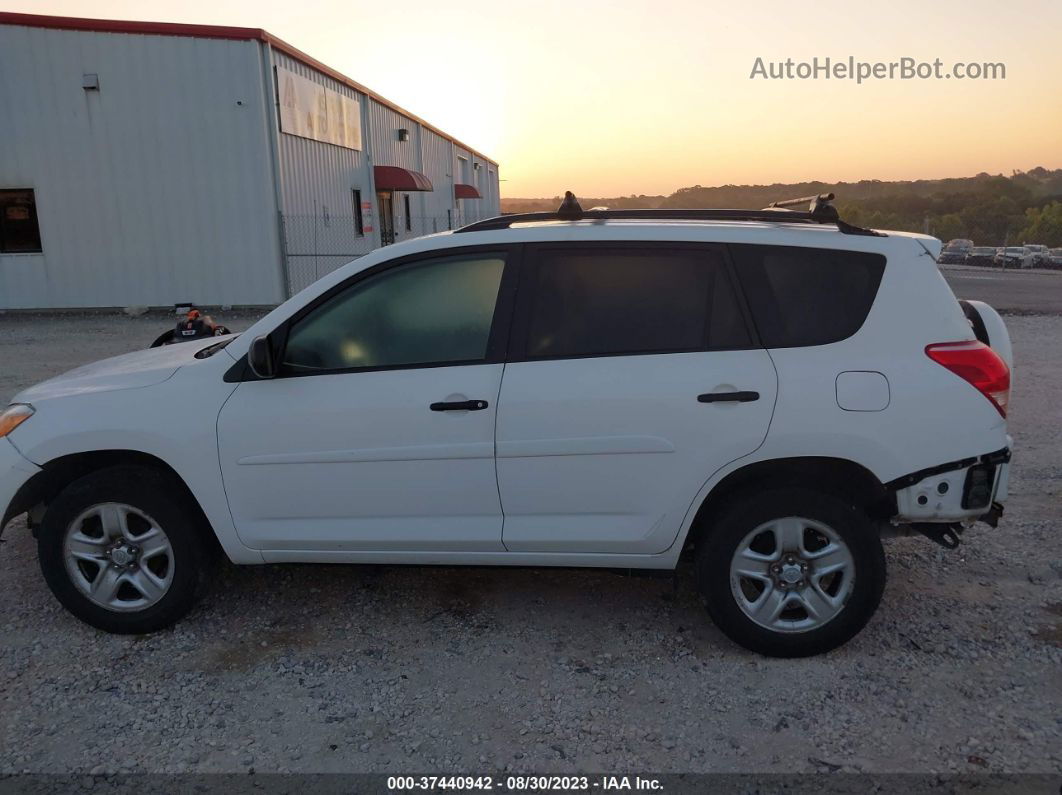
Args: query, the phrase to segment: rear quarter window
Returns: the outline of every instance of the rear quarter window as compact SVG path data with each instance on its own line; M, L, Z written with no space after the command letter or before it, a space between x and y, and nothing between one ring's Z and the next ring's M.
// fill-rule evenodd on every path
M855 334L863 324L873 303L884 271L886 260L882 254L796 247L731 245L737 271L763 345L768 348L815 346L841 341Z

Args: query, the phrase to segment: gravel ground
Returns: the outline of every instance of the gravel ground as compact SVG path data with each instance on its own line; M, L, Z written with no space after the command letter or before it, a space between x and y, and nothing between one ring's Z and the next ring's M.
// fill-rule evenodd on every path
M1062 770L1062 418L1062 316L1010 317L1018 364L1011 416L1016 452L1006 517L997 531L978 525L954 553L920 539L901 539L887 545L890 579L881 610L859 637L828 656L792 661L763 659L732 645L712 626L683 566L676 580L631 578L596 571L312 566L224 567L215 588L193 614L171 631L141 638L107 636L77 622L55 603L38 573L33 540L20 520L8 529L0 557L0 772L244 771L385 772L753 771L1058 772ZM170 318L0 315L0 397L82 362L146 345ZM251 318L224 316L234 328L245 328Z

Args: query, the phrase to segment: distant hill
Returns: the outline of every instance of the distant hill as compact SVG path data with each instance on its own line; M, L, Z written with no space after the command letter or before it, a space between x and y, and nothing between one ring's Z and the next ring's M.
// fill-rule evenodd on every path
M589 197L579 197L580 204L586 209L597 206L606 206L612 209L633 208L639 209L660 207L669 197L661 195L652 196L642 195L633 195L625 197L597 198ZM503 213L515 213L549 211L556 210L563 198L559 196L549 198L501 198L501 209Z
M980 174L973 177L907 181L811 182L786 184L703 187L699 185L681 189L668 196L633 196L606 198L579 198L583 207L606 206L613 208L693 208L704 207L763 208L773 201L834 191L842 217L858 225L912 231L926 231L942 239L968 238L983 246L1028 242L1062 247L1062 169L1050 170L1038 166L1028 171L1015 171L1011 176ZM547 199L501 199L502 212L523 212L554 209L560 204L560 196Z

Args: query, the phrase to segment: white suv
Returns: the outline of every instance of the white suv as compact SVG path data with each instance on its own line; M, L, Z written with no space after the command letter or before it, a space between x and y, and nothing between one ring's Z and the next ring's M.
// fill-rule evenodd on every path
M1010 441L1005 424L1012 354L1000 316L984 304L960 306L934 265L941 243L926 236L851 228L822 201L811 211L582 211L569 201L560 212L504 217L378 250L335 271L274 310L241 335L140 351L73 370L19 394L0 421L0 506L4 522L28 512L44 577L56 597L78 618L109 632L138 633L164 628L187 613L217 556L244 564L289 562L609 567L672 570L688 551L713 620L736 642L766 655L801 656L832 649L855 635L875 612L886 579L881 537L914 530L949 546L972 521L997 521L1006 493Z

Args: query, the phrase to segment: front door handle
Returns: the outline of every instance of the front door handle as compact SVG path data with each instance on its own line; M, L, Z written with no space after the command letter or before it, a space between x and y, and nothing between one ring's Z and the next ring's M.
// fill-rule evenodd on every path
M755 391L732 391L730 392L715 392L698 395L697 400L702 403L727 402L750 402L758 400L761 395Z
M484 400L466 400L464 401L453 401L435 402L429 405L432 411L478 411L488 408L488 402Z

